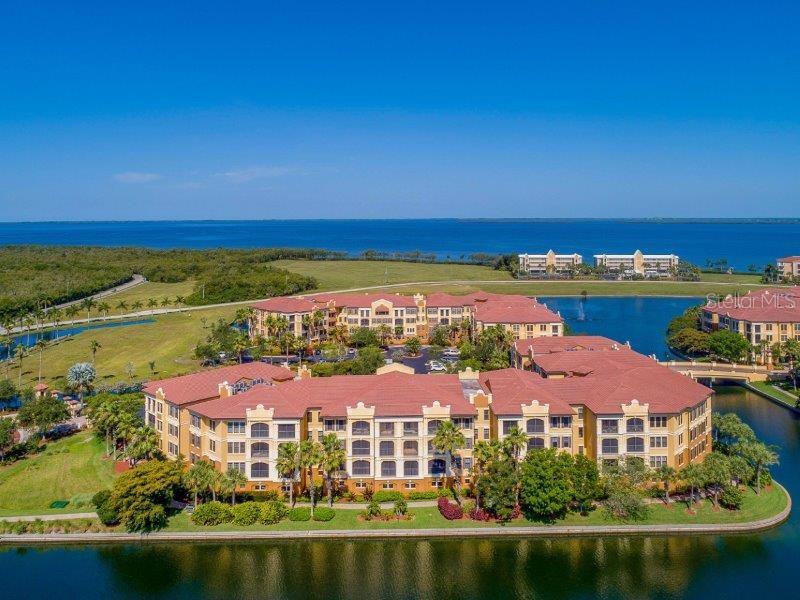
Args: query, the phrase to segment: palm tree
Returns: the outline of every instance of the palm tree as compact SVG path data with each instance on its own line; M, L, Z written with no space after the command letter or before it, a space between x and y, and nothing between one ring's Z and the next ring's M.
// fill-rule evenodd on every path
M328 502L328 506L332 508L333 500L333 481L336 475L342 470L342 466L346 459L346 452L341 441L335 433L329 433L323 437L322 442L320 460L319 464L323 472L327 490Z
M308 470L308 487L311 504L311 514L313 519L315 504L314 467L320 464L321 456L321 448L320 444L312 440L308 439L300 442L300 468Z
M164 297L161 301L161 307L167 307L171 305L171 299L168 297Z
M779 464L778 456L774 446L768 446L762 442L754 441L740 444L740 453L750 464L755 471L756 494L760 496L761 488L761 474L763 470L773 465Z
M208 461L202 460L193 464L186 473L185 480L188 488L193 492L194 498L194 505L196 508L198 501L198 495L200 491L208 489L211 485L212 479L216 473L212 465Z
M114 432L114 437L115 455L116 457L116 442L121 439L123 446L123 454L127 453L127 449L129 444L134 438L136 431L139 426L139 424L136 419L128 413L124 413L117 419L117 425Z
M126 301L125 300L121 300L116 304L116 309L121 311L125 311L128 309L128 305Z
M290 503L293 507L295 503L294 496L294 482L298 474L300 459L300 451L299 444L295 442L287 442L279 445L276 463L276 470L284 480L289 483L289 495Z
M156 308L158 305L158 301L154 298L149 298L147 301L147 307L151 309L151 315L153 311L152 309Z
M26 345L30 345L30 332L32 328L35 324L35 320L32 315L25 315L22 320L23 325L26 330Z
M44 338L41 338L36 342L35 347L39 352L39 363L38 382L41 383L42 379L42 375L43 353L48 344Z
M20 344L15 347L14 351L14 355L18 362L19 371L18 380L18 389L22 389L22 382L21 384L22 376L23 360L27 353L27 351L24 345Z
M227 487L231 492L231 504L235 506L236 489L240 487L244 487L248 481L247 477L244 472L234 468L229 468L226 473L225 476Z
M59 308L55 307L49 310L48 315L51 320L54 324L55 328L55 337L58 338L58 330L61 318L63 317L62 312Z
M690 486L689 505L689 509L691 509L695 496L695 490L703 486L705 482L705 479L702 468L698 463L691 463L682 469L681 474L681 478Z
M5 357L3 361L5 365L5 378L8 379L8 370L11 358L11 346L13 342L13 337L7 334L2 334L0 337L0 348L5 348L4 353Z
M67 385L79 392L82 399L84 393L91 390L93 382L96 378L96 369L92 363L83 362L72 365L67 372Z
M90 317L90 312L93 307L95 307L95 301L90 297L83 299L80 304L82 309L86 310L87 316L87 322Z
M480 487L478 483L484 472L486 465L491 461L495 459L499 451L499 447L497 443L484 441L483 440L475 443L473 451L473 478L475 483L476 503L476 508L480 508Z
M102 345L96 340L91 340L89 346L92 356L92 364L96 364L96 354L98 350L102 348Z
M667 465L665 465L658 468L654 473L654 478L664 486L665 497L665 501L668 506L670 503L670 485L676 481L677 477L677 473L675 469Z
M212 470L209 483L209 488L212 494L212 501L217 501L217 493L221 493L225 490L226 482L225 475L215 470L212 465Z
M246 335L242 334L238 334L234 340L233 349L237 356L239 364L241 364L243 355L247 350L250 347L249 340Z
M131 310L136 311L140 310L143 306L143 302L140 300L135 300L131 305Z
M65 316L69 319L74 319L78 314L80 310L77 304L70 304L65 310Z
M457 457L460 463L459 450L464 447L466 442L465 437L459 428L454 424L452 420L446 420L440 424L432 441L433 447L447 456L449 465L453 472L453 479L454 493L456 501L460 506L461 502L460 493L461 485L461 477L460 466L454 467Z
M527 443L527 435L517 426L513 426L502 440L503 447L508 456L513 459L514 470L518 473L520 465L520 454L522 449ZM519 504L519 483L516 484L515 495L516 503Z
M135 465L138 461L150 459L159 452L158 441L158 436L155 430L150 427L141 425L134 430L131 435L131 439L124 452L126 457Z
M186 299L184 296L178 295L175 298L175 304L179 307L185 304Z
M100 303L97 306L98 311L102 313L104 317L107 317L109 311L111 307L110 306L107 302L104 301Z

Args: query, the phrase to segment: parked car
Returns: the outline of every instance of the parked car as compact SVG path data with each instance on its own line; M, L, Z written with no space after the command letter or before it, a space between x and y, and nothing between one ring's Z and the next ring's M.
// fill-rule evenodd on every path
M457 348L453 348L449 347L442 350L442 358L458 358L460 355L460 350Z
M427 363L428 370L431 372L445 372L448 370L443 363L437 360L432 360Z

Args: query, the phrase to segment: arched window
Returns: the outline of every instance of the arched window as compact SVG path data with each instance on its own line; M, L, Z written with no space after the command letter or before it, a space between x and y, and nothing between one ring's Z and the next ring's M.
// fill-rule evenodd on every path
M365 435L370 435L370 426L369 422L365 421L357 421L352 424L352 435L364 436Z
M419 476L419 465L418 461L404 461L404 476L408 477L413 476Z
M357 460L352 462L352 472L353 476L366 476L370 475L370 462L365 460Z
M269 437L269 426L264 423L255 423L251 425L251 438L265 438Z
M644 452L644 437L632 437L627 439L626 447L628 453L640 453Z
M358 456L365 456L370 455L370 442L365 440L356 440L352 442L352 454Z
M609 439L602 439L602 454L618 454L618 440L611 438Z
M441 459L433 459L428 461L428 468L430 476L440 476L445 474L445 460Z
M537 418L532 418L527 420L526 425L526 429L527 433L531 434L540 433L544 433L544 420Z
M628 433L640 433L644 431L644 422L642 418L627 418L626 428Z
M251 457L269 457L269 445L264 442L259 442L251 444Z
M433 421L429 421L427 427L428 435L435 435L439 428L441 424L441 420L431 420Z
M540 437L533 437L528 439L527 446L527 451L538 449L543 449L545 446L544 438Z
M267 478L269 475L269 464L262 462L258 462L251 465L251 478Z
M392 477L396 476L396 461L383 461L381 464L381 477Z
M395 451L394 450L394 442L390 441L381 441L379 445L379 452L380 456L394 456Z

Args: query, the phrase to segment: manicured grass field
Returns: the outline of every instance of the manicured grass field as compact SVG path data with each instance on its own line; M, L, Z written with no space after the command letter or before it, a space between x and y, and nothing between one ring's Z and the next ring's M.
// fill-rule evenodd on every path
M274 525L239 526L228 524L211 527L193 525L185 512L171 518L167 531L253 531L329 530L348 529L354 530L377 529L408 529L480 527L500 527L495 523L476 522L468 519L453 521L444 520L436 507L412 508L413 519L402 521L364 521L359 519L359 511L337 508L335 517L329 522L293 522L286 520ZM738 511L715 510L709 500L694 505L694 515L687 512L685 503L673 503L668 507L662 503L651 504L648 519L631 523L646 525L691 524L718 524L752 522L775 515L785 508L788 498L781 488L774 486L758 496L751 490L747 490L742 509ZM587 516L570 513L565 519L557 521L553 525L583 526L613 525L619 522L607 519L602 510L594 510ZM544 523L521 519L510 523L515 526L547 527Z
M112 461L104 459L104 445L89 432L83 432L52 442L48 442L45 450L38 454L0 468L0 515L22 515L90 512L94 510L90 503L91 496L99 490L110 486L114 477ZM70 500L69 504L61 509L52 509L48 507L55 500Z
M134 310L130 307L136 300L140 301L145 305L140 310L147 310L147 302L151 297L159 302L159 307L162 300L166 297L174 302L176 296L186 297L192 293L194 286L193 279L181 282L173 283L145 282L131 288L103 298L97 302L105 302L111 306L109 315L129 313ZM121 301L126 301L128 309L116 309L117 304ZM97 311L93 308L92 315L96 315ZM177 307L171 303L170 307ZM85 317L85 311L81 316Z
M759 390L763 393L779 402L791 407L795 407L795 402L798 397L793 390L789 389L783 391L775 388L772 382L750 382L750 386Z
M235 306L203 310L188 309L184 312L154 316L154 323L90 330L59 341L45 349L42 362L44 380L56 387L62 386L68 368L76 362L91 361L90 341L97 340L102 346L96 353L97 383L111 383L130 379L125 367L130 361L134 366L134 379L161 378L193 371L200 368L199 362L191 357L195 344L207 335L202 319L209 325L221 317L232 320L236 310ZM39 352L34 350L23 362L23 385L36 383L38 378ZM11 377L16 381L17 369L15 364L11 371ZM155 361L155 372L151 373L148 362Z

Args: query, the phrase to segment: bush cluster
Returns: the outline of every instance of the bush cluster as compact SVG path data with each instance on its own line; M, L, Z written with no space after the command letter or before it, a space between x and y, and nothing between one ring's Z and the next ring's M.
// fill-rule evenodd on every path
M744 496L741 490L737 486L730 485L725 486L719 498L720 505L729 510L737 510L741 508L743 502Z
M103 524L108 526L117 524L119 521L119 515L109 501L111 494L111 490L101 490L94 495L91 501L95 508L99 519Z
M296 507L288 511L288 517L290 521L298 522L309 521L311 518L311 507Z
M287 516L288 511L284 503L279 501L269 501L262 503L259 521L263 524L273 524L277 523Z
M248 501L235 505L232 510L233 514L233 522L237 525L252 525L256 523L261 516L262 507L262 503Z
M32 521L20 521L16 522L0 521L0 534L13 534L17 535L28 534L51 534L74 533L93 533L109 531L108 527L93 519L63 520L43 521L39 519Z
M325 522L329 521L333 519L335 515L335 511L331 508L325 507L317 507L314 512L313 520L316 521Z
M449 502L445 497L440 497L437 503L438 510L445 519L450 520L457 520L463 518L463 510L459 505Z
M404 499L404 496L402 492L394 490L380 490L382 491L374 492L373 499L379 502L395 502Z
M212 501L200 505L195 508L191 517L192 522L198 525L209 526L213 526L225 523L231 523L234 519L234 512L230 506L217 501Z

